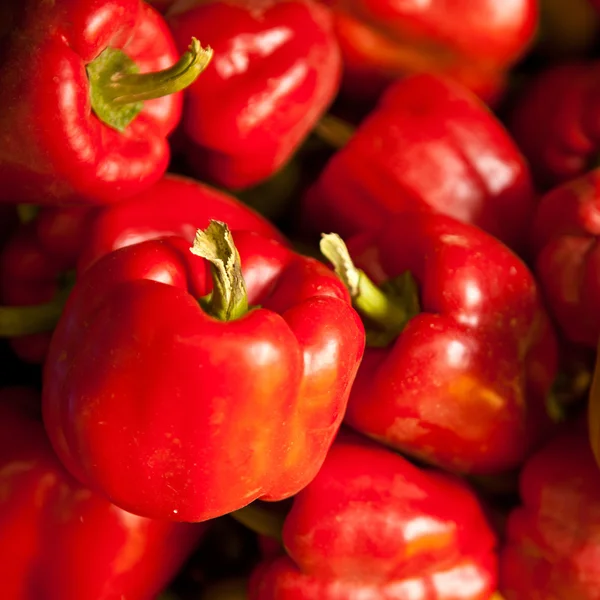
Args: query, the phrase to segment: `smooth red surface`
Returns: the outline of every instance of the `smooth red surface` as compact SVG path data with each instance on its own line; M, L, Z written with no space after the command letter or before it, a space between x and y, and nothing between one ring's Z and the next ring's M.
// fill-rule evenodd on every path
M564 335L572 342L596 349L600 335L600 315L598 309L600 302L600 170L596 169L557 187L542 197L536 215L532 232L532 240L535 257L535 274L550 310Z
M405 0L401 2L390 0L327 0L335 16L335 25L344 61L346 85L349 92L371 99L394 79L413 73L428 72L446 75L469 88L486 99L493 99L502 87L505 74L512 64L525 53L535 34L538 20L538 2L534 0Z
M446 474L419 469L400 456L377 445L341 439L335 442L316 478L297 495L284 525L283 538L288 556L270 559L262 563L253 574L249 586L249 600L360 600L488 600L496 587L497 573L496 540L475 496L463 482Z
M345 236L379 227L393 215L407 210L436 211L479 226L514 248L523 248L536 202L528 168L515 145L501 125L479 100L465 89L439 77L421 75L408 78L390 87L378 106L359 126L348 144L334 155L306 196L303 207L303 225L314 232L333 231Z
M509 517L506 543L500 557L500 590L506 600L546 600L550 598L577 600L595 600L600 597L600 477L587 439L585 427L570 430L555 438L527 462L521 474L521 491L522 505L514 510Z
M181 236L192 242L197 228L207 227L211 218L227 222L233 228L254 231L285 243L283 236L273 225L233 197L194 180L176 175L167 174L153 186L125 201L100 207L49 207L42 209L33 222L20 228L12 237L0 256L0 294L4 303L15 305L33 305L50 301L58 290L60 278L76 267L80 273L102 256L115 249L146 240L171 235ZM50 334L35 334L12 339L11 344L20 358L29 362L42 362L47 352Z
M157 181L167 168L170 153L166 137L175 127L181 117L182 95L176 94L145 102L143 110L122 133L105 125L91 112L89 86L85 66L108 46L121 49L136 62L141 72L161 70L178 61L178 53L165 21L154 9L139 0L28 0L18 9L19 1L11 0L13 12L21 11L12 27L0 76L0 130L3 134L0 150L0 201L33 203L39 205L72 202L87 204L113 202L132 195Z
M257 499L278 500L294 495L315 476L339 427L364 347L364 329L340 280L321 262L296 254L271 239L245 231L235 231L234 238L239 251L251 307L261 305L239 319L227 322L217 321L202 310L197 300L209 292L209 271L204 260L189 253L190 242L177 238L145 242L115 251L99 260L80 277L53 337L45 367L43 403L45 424L54 447L72 473L91 487L104 492L116 504L138 514L164 519L198 521L225 514Z
M557 370L557 344L532 274L522 262L502 244L482 231L442 215L408 213L395 217L381 230L349 240L348 245L355 264L380 284L409 270L418 284L422 312L411 319L397 339L388 348L367 348L350 399L345 421L354 428L390 446L453 471L476 473L495 473L518 466L550 427L545 405Z
M550 66L529 81L518 98L509 121L511 131L530 164L537 182L542 188L547 189L580 175L596 165L600 148L600 122L597 113L600 102L600 62L572 63Z
M214 48L214 58L200 79L186 90L182 127L186 157L197 176L233 189L244 188L258 183L272 175L288 161L337 93L341 70L341 61L328 9L310 0L249 0L192 2L180 0L169 10L167 18L180 49L184 49L192 35Z
M35 391L23 388L6 388L0 392L0 535L0 572L2 576L2 596L9 600L153 600L176 574L204 532L204 526L154 521L126 513L76 482L64 469L54 454L45 434L39 413L39 397Z

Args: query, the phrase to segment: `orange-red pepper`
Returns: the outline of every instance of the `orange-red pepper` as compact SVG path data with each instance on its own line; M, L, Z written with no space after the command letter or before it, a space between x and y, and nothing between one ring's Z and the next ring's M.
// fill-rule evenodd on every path
M204 525L173 523L152 520L136 516L119 509L102 496L94 493L76 481L67 473L54 454L44 431L39 412L39 393L23 388L5 388L0 391L0 540L0 570L2 574L2 596L9 600L152 600L176 574L205 531Z

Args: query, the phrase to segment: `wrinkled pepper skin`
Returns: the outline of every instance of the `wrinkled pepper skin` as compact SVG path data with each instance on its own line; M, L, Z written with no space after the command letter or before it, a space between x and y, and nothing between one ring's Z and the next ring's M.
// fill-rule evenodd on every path
M600 571L597 558L600 551L600 480L584 427L576 427L554 438L550 443L529 459L522 471L520 484L522 504L512 512L508 520L507 539L500 556L500 588L506 600L597 600L600 596Z
M546 409L546 402L557 373L557 344L533 276L524 264L502 244L481 230L445 216L422 213L405 214L396 217L379 231L357 236L347 242L354 263L378 285L409 270L416 280L419 290L421 312L412 318L391 345L383 348L368 347L352 390L345 422L355 429L392 447L452 471L479 474L488 474L509 470L519 465L528 453L552 427Z
M377 107L359 126L350 141L331 158L315 184L309 190L303 202L303 227L313 232L330 231L346 236L380 227L394 214L409 210L437 211L480 227L514 248L523 247L535 206L535 197L528 169L517 148L501 125L476 97L466 90L442 78L419 74L390 86Z
M252 574L249 585L249 600L357 600L362 597L371 600L488 600L495 590L497 578L496 540L475 496L465 483L447 474L420 469L402 457L377 445L347 439L335 442L316 478L297 495L283 528L283 539L288 555L265 560Z
M184 0L174 4L166 15L177 44L184 50L192 35L214 48L214 59L198 81L186 90L184 112L181 128L183 152L193 172L201 178L231 189L240 189L255 185L271 176L287 162L300 144L308 135L337 93L341 74L341 60L328 9L312 0L269 0L258 3L251 0L189 2Z
M100 257L116 249L132 244L169 235L182 236L191 242L198 227L206 227L211 219L225 221L235 228L254 231L284 243L283 235L265 219L234 198L190 178L167 174L154 185L131 198L119 203L97 207L46 207L39 212L35 220L21 227L12 237L0 257L0 290L3 303L13 305L39 304L51 300L59 290L61 278L75 267L80 274ZM20 358L31 363L41 363L46 356L51 334L41 333L11 339L11 345Z
M204 533L205 525L172 523L147 519L124 512L100 496L83 487L66 472L56 457L47 439L39 413L39 395L32 390L23 388L4 388L0 393L0 549L3 597L14 600L153 600L175 575Z
M519 96L509 120L509 128L528 161L538 185L545 190L583 174L596 165L600 146L600 121L598 117L598 107L600 103L600 63L568 63L549 67L530 80Z
M518 0L508 3L495 0L461 0L450 2L443 0L394 2L390 0L327 0L335 16L335 28L344 60L345 88L354 95L372 98L393 80L408 74L426 72L444 75L453 79L487 100L494 99L502 89L506 72L514 62L523 55L533 38L538 20L537 2L533 0Z
M91 111L89 85L85 67L108 46L122 49L138 66L141 72L157 71L173 65L178 60L178 53L165 21L153 8L138 0L25 0L9 0L14 16L13 26L3 41L6 48L0 78L0 129L3 133L0 148L0 201L45 204L114 202L132 195L157 181L167 168L170 154L166 137L175 127L181 117L182 97L180 93L146 101L140 114L121 132L106 125Z
M536 277L551 312L561 331L569 341L595 349L600 338L600 316L597 311L600 301L600 252L598 244L600 233L600 170L597 169L557 187L543 196L538 207L532 231Z
M189 253L190 242L177 238L148 241L117 250L96 262L77 282L53 337L45 366L44 419L53 446L69 470L81 481L108 496L116 504L136 514L174 520L201 521L233 511L257 499L278 500L294 495L315 476L339 427L364 346L364 330L341 281L321 262L296 254L271 239L244 231L232 232L239 252L250 306L261 306L228 323L211 317L200 308L197 300L209 292L206 261Z

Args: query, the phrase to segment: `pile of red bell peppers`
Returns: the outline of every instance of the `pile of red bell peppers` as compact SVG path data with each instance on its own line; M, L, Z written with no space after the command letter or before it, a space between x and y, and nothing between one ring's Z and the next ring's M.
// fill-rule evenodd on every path
M600 151L600 3L593 0L93 0L4 0L0 7L0 595L5 600L600 600Z

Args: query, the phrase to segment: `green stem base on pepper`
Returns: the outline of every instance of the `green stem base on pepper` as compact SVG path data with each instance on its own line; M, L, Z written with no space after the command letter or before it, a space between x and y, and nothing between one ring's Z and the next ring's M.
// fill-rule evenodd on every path
M197 38L193 38L188 51L184 53L176 64L164 70L150 73L140 73L134 61L121 50L108 47L95 59L87 65L87 72L90 85L90 97L92 109L98 118L109 126L119 131L123 131L143 109L143 101L166 96L180 91L191 85L208 65L212 59L213 51L210 47L202 48Z
M200 302L205 311L213 317L222 321L230 321L241 317L248 312L248 301L246 288L241 269L241 260L230 231L226 224L212 219L209 225L205 230L197 230L193 246L189 249L192 253L209 261L211 265L211 271L213 282L213 291Z
M384 347L390 344L401 332L411 318L420 312L416 282L410 273L406 272L379 287L374 284L362 270L356 268L342 239L336 234L323 234L320 243L320 251L332 264L336 272L348 289L354 306L364 319L367 333L367 345L375 347Z

